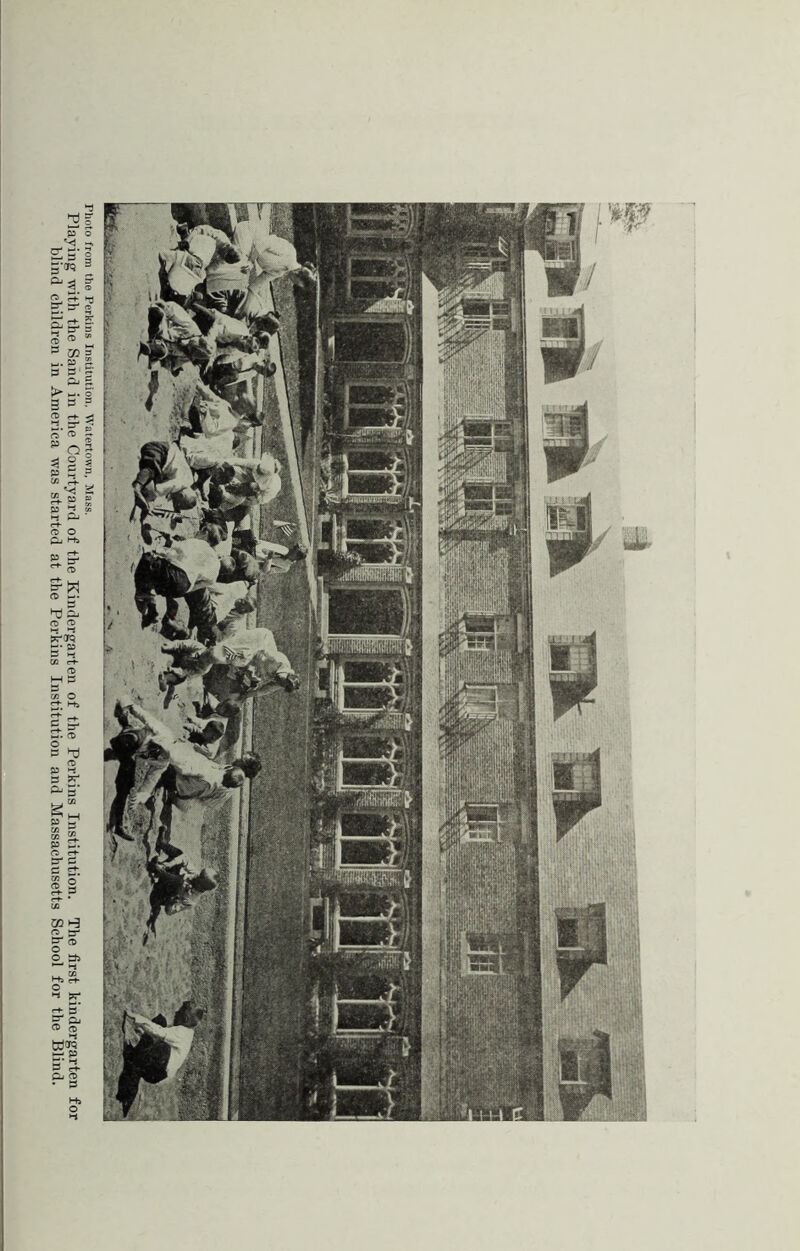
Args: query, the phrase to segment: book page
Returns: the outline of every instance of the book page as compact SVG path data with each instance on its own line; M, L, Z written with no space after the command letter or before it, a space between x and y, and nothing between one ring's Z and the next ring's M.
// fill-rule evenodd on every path
M202 1248L232 1233L243 1246L539 1245L748 1247L787 1239L792 1085L764 1053L764 1021L785 1030L790 873L784 733L758 725L795 675L783 641L789 524L760 518L761 485L790 466L795 379L788 243L776 278L752 235L757 216L791 222L790 152L797 104L789 60L795 21L787 9L764 14L576 8L546 17L510 3L480 15L452 8L219 10L145 5L5 8L3 311L4 1209L9 1248L165 1244L183 1235Z

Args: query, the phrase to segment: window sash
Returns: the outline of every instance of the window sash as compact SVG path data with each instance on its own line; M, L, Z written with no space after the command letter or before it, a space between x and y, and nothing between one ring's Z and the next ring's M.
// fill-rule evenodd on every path
M545 410L543 415L544 421L544 439L566 439L585 440L585 431L584 414L582 410L578 410L570 412L555 412Z
M587 529L587 509L585 505L547 505L547 528L551 531L573 531L585 533Z
M491 617L466 617L464 621L465 639L467 650L494 652L497 648L497 628L495 619Z
M347 384L346 404L347 422L349 426L381 429L394 428L404 425L406 418L406 396L394 383L370 382L359 382Z
M497 805L466 804L466 813L467 837L470 841L480 841L501 842L501 822L499 809Z
M591 759L580 761L553 761L553 783L555 791L563 793L573 792L592 793L598 791L598 773L595 760Z
M504 943L500 938L488 935L471 934L467 936L467 972L479 975L500 975L513 971L515 962L515 950Z
M501 1121L522 1121L524 1117L524 1107L514 1107L506 1110L502 1107L494 1108L476 1108L468 1107L466 1117L467 1121L493 1122Z
M498 705L498 691L496 685L472 684L466 684L464 689L466 710L469 715L497 715Z
M547 210L545 221L546 235L568 237L574 237L576 233L577 215L574 211L557 208Z
M464 483L464 502L466 511L488 513L498 516L510 516L513 512L513 488L511 484L501 483Z
M349 260L348 285L350 298L373 300L384 298L406 299L408 277L406 268L394 257L382 255L380 256L352 256Z
M581 951L585 949L580 941L580 924L577 918L558 917L556 921L557 936L556 943L558 951Z
M576 254L575 251L575 242L571 239L563 239L555 237L551 237L546 240L545 245L545 261L568 263L574 262Z
M461 250L463 263L466 268L492 272L505 272L508 268L508 258L501 253L497 249L493 251L490 244L485 241L463 243Z
M550 671L556 673L589 673L593 670L592 646L590 641L579 643L564 644L554 642L550 642Z
M576 316L554 316L544 315L542 319L542 339L547 340L565 340L578 342L580 338L580 318Z
M559 1081L561 1085L586 1085L583 1075L583 1062L579 1052L574 1050L562 1050L559 1055Z
M465 447L486 448L499 451L509 450L512 445L512 430L511 423L504 419L496 419L489 417L470 417L463 420L463 438Z
M476 328L508 329L510 325L510 304L508 300L495 300L471 298L463 298L462 303L462 311L464 323L467 327Z

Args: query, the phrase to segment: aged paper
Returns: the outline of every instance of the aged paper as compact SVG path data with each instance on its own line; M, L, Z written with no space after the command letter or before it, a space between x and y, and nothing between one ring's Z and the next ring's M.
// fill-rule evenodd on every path
M446 4L395 12L311 6L274 11L86 5L78 16L47 6L5 6L3 604L5 1221L8 1247L164 1244L187 1234L200 1247L232 1234L246 1246L391 1245L613 1245L743 1247L791 1238L792 1084L786 1000L793 848L785 805L787 734L758 717L784 705L794 673L783 589L792 583L790 492L770 489L771 518L763 517L767 485L791 463L796 376L791 241L777 227L792 220L791 155L798 107L790 62L797 22L789 11L584 9L540 16L513 4L475 15ZM605 559L601 489L616 427L593 425L610 340L590 334L604 269L583 238L591 208L601 244L625 195L654 206L614 268L619 413L640 407L649 438L619 432L625 526L653 525L653 550L630 555L627 595L642 604L647 627L627 636L640 687L632 713L648 1124L553 1125L552 1120L641 1120L645 1110L635 1082L620 1100L619 1041L563 1030L548 1060L554 1096L535 1106L512 1089L490 1100L474 1073L463 1082L475 1095L430 1102L431 1071L422 1066L420 1105L392 1126L304 1124L277 1095L281 1074L252 1060L281 1017L255 974L208 991L213 1002L239 1002L241 1029L199 1030L180 1085L137 1094L130 1118L162 1123L116 1125L122 1009L173 1015L193 981L191 943L171 962L186 916L159 915L143 934L144 869L133 872L125 833L142 836L144 809L115 841L106 829L115 771L104 761L118 697L177 725L183 692L165 709L155 663L163 640L142 630L131 587L141 548L130 488L140 444L176 435L167 417L189 411L185 375L136 361L134 339L163 340L147 311L160 296L158 251L183 251L177 225L260 223L284 236L313 205L330 257L338 236L375 238L382 205L438 210L451 225L459 202L481 205L491 275L523 274L545 358L583 334L573 376L543 414L550 559L595 557ZM394 984L440 1027L447 981L415 983L413 909L430 907L431 860L370 870L351 848L367 827L337 818L337 870L350 875L349 913L326 893L325 839L319 840L319 890L297 899L311 960L327 958L327 944L391 947L387 965L335 1000L348 1034L396 1020ZM291 454L292 355L285 310L304 306L275 281L281 385L270 430L285 482L269 539L313 549L265 584L318 595L318 543L341 583L348 543L372 543L367 568L387 564L386 543L417 543L412 498L402 528L374 528L316 529L296 502L316 492L323 455L334 453L322 519L341 516L337 492L372 497L363 475L383 475L404 491L432 428L423 419L389 465L338 428L318 457ZM333 681L342 713L381 710L364 741L329 715L331 735L350 735L337 786L376 789L374 742L412 741L396 681L415 682L414 659L367 672L325 645L296 668L324 703ZM347 296L331 305L319 361L347 362L348 329L375 291L383 324L438 324L428 233L420 232L421 274L385 270L386 248L350 247ZM585 994L615 938L613 914L589 881L580 897L547 896L553 920L553 1011ZM574 844L614 792L605 760L544 735L535 738L557 793L552 830ZM501 611L462 612L467 675L457 716L444 719L442 759L463 748L490 699L509 700L506 683L468 655L504 646ZM382 1068L338 1065L339 1119L387 1119L404 1105L391 1077L416 1047L413 1021ZM463 827L437 832L439 853L470 841L509 846L528 818L501 795L463 791ZM499 288L486 307L485 255L460 251L472 285L459 323L439 330L438 364L513 313ZM475 925L463 926L463 974L512 976L538 957ZM508 535L507 503L494 472L461 473L458 517L488 511ZM555 674L581 672L593 630L563 621L540 635ZM293 791L292 727L276 712L280 735L255 734L274 795ZM463 414L467 460L508 457L510 434L479 411ZM329 398L356 424L378 376L334 371ZM594 726L604 688L585 685L563 708L564 725ZM320 644L358 632L324 587L327 622ZM696 605L697 856L695 897L692 638ZM571 288L532 285L553 261L578 266ZM412 588L403 625L381 633L424 645ZM402 586L429 585L422 469L421 555ZM306 1093L327 1120L330 1074ZM443 550L466 540L445 506ZM479 1131L451 1121L501 1119L525 1123ZM235 828L255 828L245 786ZM621 342L640 344L642 368L621 360ZM582 438L581 478L562 445ZM294 872L273 835L274 874ZM392 706L363 691L393 683ZM383 771L406 776L393 745ZM540 716L540 703L513 711L520 722ZM421 414L437 410L425 389L424 344ZM385 883L397 871L400 916ZM563 485L588 480L594 501ZM222 1093L204 1075L228 1069ZM686 414L696 373L696 425ZM437 785L420 759L421 790Z

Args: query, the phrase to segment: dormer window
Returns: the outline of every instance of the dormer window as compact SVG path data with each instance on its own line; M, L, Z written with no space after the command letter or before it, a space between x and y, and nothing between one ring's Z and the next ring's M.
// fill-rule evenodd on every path
M577 230L578 215L577 211L564 209L556 206L548 209L545 218L545 232L547 236L559 239L569 239L575 237Z
M576 447L583 450L587 442L586 406L545 406L543 410L543 435L546 448L565 449Z
M589 513L588 498L581 500L561 498L546 501L546 515L547 537L565 541L573 540L577 542L587 540L589 535Z
M596 671L596 648L595 635L590 636L551 636L549 643L550 651L550 681L557 683L573 683L582 684L594 679Z
M585 964L606 962L606 911L604 903L575 908L566 907L556 909L556 944L558 960Z
M543 425L543 444L547 458L548 480L553 480L576 471L583 461L588 445L588 434L587 405L577 406L545 406L542 411Z
M553 797L556 802L567 804L573 803L594 806L600 803L600 784L599 753L561 753L553 755Z
M583 308L559 309L542 308L541 313L541 341L543 349L579 352L582 348L583 340Z
M559 1038L558 1046L558 1073L559 1091L565 1120L579 1120L592 1100L600 1094L612 1098L611 1073L610 1038L604 1031L597 1030L587 1036Z

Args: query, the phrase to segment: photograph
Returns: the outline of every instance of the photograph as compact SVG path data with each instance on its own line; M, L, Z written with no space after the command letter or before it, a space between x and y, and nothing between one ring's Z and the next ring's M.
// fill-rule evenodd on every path
M106 1120L395 1121L596 1121L693 1120L694 999L682 975L694 942L694 206L685 203L507 202L503 203L106 203L104 213L104 615L103 1114Z

